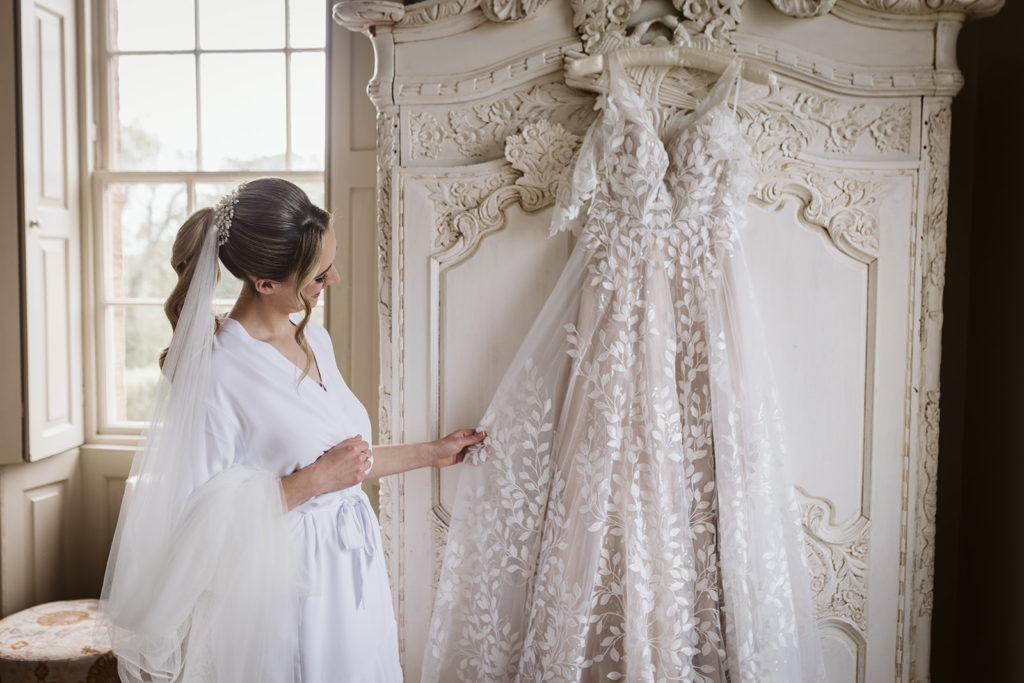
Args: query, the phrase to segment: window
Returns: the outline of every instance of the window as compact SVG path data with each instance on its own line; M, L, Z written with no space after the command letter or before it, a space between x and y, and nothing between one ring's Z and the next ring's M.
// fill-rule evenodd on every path
M108 433L135 433L148 416L159 374L156 358L170 340L170 328L161 308L176 278L168 262L176 230L193 210L215 203L242 180L268 175L284 176L302 187L318 205L324 205L326 60L325 45L329 4L321 0L164 0L158 3L135 0L100 0L102 17L98 48L98 122L100 131L94 179L94 204L98 215L96 307L98 431ZM218 294L217 308L227 310L241 286L225 270ZM322 305L315 312L322 321Z

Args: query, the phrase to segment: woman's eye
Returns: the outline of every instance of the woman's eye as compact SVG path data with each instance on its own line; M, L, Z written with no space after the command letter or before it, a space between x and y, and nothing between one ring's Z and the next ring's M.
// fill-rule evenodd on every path
M316 282L322 284L326 282L327 276L328 275L323 275L316 278L315 279Z

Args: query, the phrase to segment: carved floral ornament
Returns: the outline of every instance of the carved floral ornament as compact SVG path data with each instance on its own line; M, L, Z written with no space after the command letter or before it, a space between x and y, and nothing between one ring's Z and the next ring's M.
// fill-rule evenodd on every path
M848 620L863 633L867 630L865 609L867 601L867 571L870 542L870 521L861 516L850 523L835 525L833 504L826 499L810 495L798 488L802 524L805 530L805 546L811 578L811 587L817 618L836 617Z
M525 211L535 212L554 203L554 191L561 173L570 161L581 139L558 124L541 119L523 125L520 132L507 138L505 146L506 163L487 174L453 180L443 179L428 184L428 191L435 207L435 257L444 262L454 261L473 250L483 236L501 228L505 222L505 209L517 201Z

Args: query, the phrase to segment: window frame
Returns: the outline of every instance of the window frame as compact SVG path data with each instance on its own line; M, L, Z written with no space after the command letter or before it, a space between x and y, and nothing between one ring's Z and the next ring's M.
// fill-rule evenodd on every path
M112 411L112 376L110 353L114 348L107 321L110 310L117 306L162 307L164 300L155 298L114 297L109 294L107 284L112 264L111 222L106 199L109 187L121 183L174 183L186 186L186 216L196 210L196 185L206 183L234 184L270 175L284 178L297 183L321 183L327 199L329 104L328 98L330 20L326 21L324 46L315 48L291 46L290 0L279 0L285 8L284 46L279 48L202 49L199 38L199 0L193 0L195 43L192 49L155 51L119 50L114 47L114 15L117 0L94 0L95 27L91 59L94 76L90 89L94 102L94 117L88 125L93 159L88 175L90 207L89 219L82 224L88 234L83 243L85 258L86 333L90 348L86 348L86 394L89 404L89 442L134 445L146 426L145 422L115 420ZM202 162L202 110L200 62L203 54L249 54L283 54L285 58L285 127L286 144L284 168L256 170L197 170ZM119 170L113 168L117 136L116 79L117 58L123 55L193 55L196 72L196 137L195 168L182 170ZM325 63L324 167L318 170L293 170L292 71L292 55L322 53ZM330 292L326 292L324 307L325 314L330 302ZM218 305L232 302L218 300Z

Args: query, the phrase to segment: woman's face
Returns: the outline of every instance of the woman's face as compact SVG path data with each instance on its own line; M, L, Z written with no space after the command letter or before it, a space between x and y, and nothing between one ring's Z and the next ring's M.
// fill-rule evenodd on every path
M313 281L302 290L313 306L317 304L321 293L325 287L340 282L340 277L334 265L335 254L337 245L333 225L330 223L323 239L321 261Z

